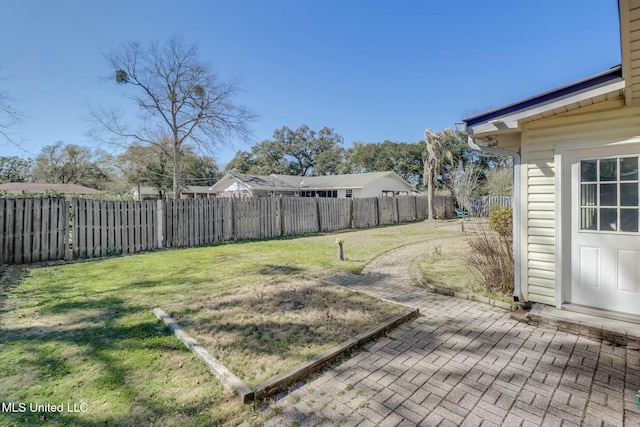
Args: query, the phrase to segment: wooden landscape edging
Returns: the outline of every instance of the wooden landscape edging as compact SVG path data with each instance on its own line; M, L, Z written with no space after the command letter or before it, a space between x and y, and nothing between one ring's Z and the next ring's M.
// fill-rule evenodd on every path
M243 403L248 403L254 400L254 392L247 386L236 376L231 372L194 339L190 336L167 314L160 308L154 308L153 313L168 326L183 343L201 359L206 363L208 367L221 382L225 387L240 397Z
M224 386L238 396L243 403L249 403L255 400L261 400L318 371L338 358L345 352L358 347L384 334L388 331L419 316L419 309L410 309L385 321L378 324L348 340L331 348L307 361L303 362L292 368L261 383L253 391L240 379L231 372L194 339L185 332L171 317L158 307L153 309L153 313L168 326L183 343L201 359L205 362L211 371L221 382Z
M316 372L339 357L345 352L360 346L384 334L389 330L394 328L419 316L419 309L410 309L385 321L322 353L305 362L301 363L287 371L273 377L256 386L254 399L258 400L263 399L304 378L311 374Z

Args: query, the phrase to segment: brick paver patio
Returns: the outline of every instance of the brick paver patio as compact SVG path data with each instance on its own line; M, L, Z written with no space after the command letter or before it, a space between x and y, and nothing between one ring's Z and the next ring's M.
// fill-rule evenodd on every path
M419 308L422 316L370 344L367 348L276 402L274 414L265 425L359 426L640 426L640 411L635 404L635 394L640 388L640 352L622 347L613 347L578 336L528 325L511 319L509 311L479 303L430 293L411 284L410 269L411 262L430 248L429 243L420 243L391 251L372 262L361 276L342 274L328 279L370 294Z

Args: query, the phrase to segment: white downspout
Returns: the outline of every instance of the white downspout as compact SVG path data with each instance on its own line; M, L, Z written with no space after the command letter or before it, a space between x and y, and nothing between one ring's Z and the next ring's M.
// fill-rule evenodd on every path
M513 161L513 195L512 199L513 215L513 228L514 272L514 301L520 301L521 293L521 236L520 227L521 217L520 213L521 209L520 196L520 166L521 160L518 152L497 148L477 145L472 137L468 135L468 145L475 151L482 153L486 153L512 157Z

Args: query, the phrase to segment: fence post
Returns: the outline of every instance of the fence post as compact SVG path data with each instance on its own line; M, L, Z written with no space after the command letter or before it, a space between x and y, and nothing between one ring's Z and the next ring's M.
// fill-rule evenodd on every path
M74 219L70 212L71 208L71 204L66 201L66 199L62 199L63 207L64 212L65 212L63 237L64 241L64 260L70 260L73 258L72 253L72 241L70 238L70 230L74 230L71 226L70 222Z
M400 215L399 208L398 197L396 196L393 197L394 202L396 223L399 224L400 224Z
M166 209L164 200L159 199L161 200L157 200L157 212L156 216L157 226L157 248L162 248L164 245L164 213Z
M284 208L283 195L280 195L278 199L279 199L278 210L280 218L279 217L280 223L280 236L284 236L285 234L285 221Z
M354 225L354 204L353 197L349 199L349 220L350 228L355 228Z
M236 202L235 197L232 197L231 200L230 206L231 212L230 216L232 224L231 225L231 240L236 240L237 238L237 226L238 226L236 218Z
M321 220L321 211L320 206L319 197L320 196L316 195L315 200L316 211L317 217L317 226L318 232L323 232L322 228L323 224Z

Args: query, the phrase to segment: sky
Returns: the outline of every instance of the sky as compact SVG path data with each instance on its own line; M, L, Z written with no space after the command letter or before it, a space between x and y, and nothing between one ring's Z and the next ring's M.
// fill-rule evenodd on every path
M326 126L343 136L346 149L354 142L419 142L426 127L439 131L473 115L600 73L621 62L617 0L448 0L288 0L130 1L123 3L80 0L3 0L0 18L0 90L13 98L12 106L23 113L23 120L7 129L21 148L0 141L0 156L35 157L43 147L59 141L116 152L116 147L102 146L88 135L94 125L89 119L90 107L118 108L134 120L139 113L121 86L108 79L114 74L103 56L129 42L163 43L176 36L198 49L198 56L223 81L239 80L241 90L233 100L258 115L250 125L252 139L218 143L213 155L221 168L240 150L250 150L252 145L272 137L273 131L284 126L294 129L305 123L316 131Z

